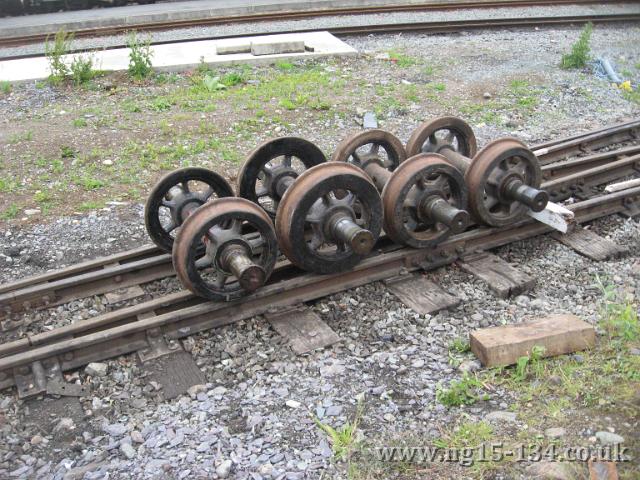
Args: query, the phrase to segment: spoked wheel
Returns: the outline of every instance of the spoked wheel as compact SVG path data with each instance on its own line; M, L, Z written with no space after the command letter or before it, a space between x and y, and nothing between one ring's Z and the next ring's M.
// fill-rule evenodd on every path
M398 167L387 183L382 193L384 213L384 231L395 242L419 248L434 246L451 235L465 230L469 222L469 214L465 211L467 202L467 192L462 173L447 162L445 158L436 154L420 154L408 159Z
M204 205L187 218L177 236L173 249L173 263L178 277L184 286L199 296L215 300L232 300L255 290L264 284L272 272L277 258L277 242L272 221L261 208L247 200L234 197L217 199Z
M379 190L383 188L388 178L388 172L393 172L406 158L405 148L400 140L389 132L378 129L373 129L351 135L343 140L336 149L331 160L346 162L365 170L369 175Z
M145 206L145 223L147 231L153 241L157 246L166 251L171 251L177 230L194 210L207 202L216 198L233 196L233 190L226 180L216 173L207 169L194 167L188 167L173 171L162 177L152 190Z
M543 211L549 201L547 192L539 190L542 174L537 158L522 142L513 138L503 138L490 143L478 152L466 173L465 177L470 193L470 208L476 217L489 225L498 227L511 224L522 218L530 208L534 211Z
M349 270L371 251L380 233L382 220L382 206L378 191L362 170L346 163L330 162L312 168L303 173L287 191L283 197L276 216L276 229L281 250L291 262L305 270L321 274L334 273Z
M238 177L238 195L260 205L271 217L275 218L279 202L287 189L302 172L316 165L326 162L326 158L322 151L313 143L299 137L283 137L268 141L255 149L246 160Z
M473 157L477 149L477 144L475 136L470 126L464 121L456 117L440 117L422 124L413 132L408 141L406 149L408 156L412 156L422 153L439 153L443 147L449 148L458 154L467 157Z

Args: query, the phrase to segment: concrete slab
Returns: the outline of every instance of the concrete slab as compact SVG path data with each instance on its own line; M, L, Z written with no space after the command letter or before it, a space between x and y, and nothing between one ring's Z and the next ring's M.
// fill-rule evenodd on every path
M203 61L210 65L226 65L246 63L270 63L287 59L314 58L333 56L356 55L356 50L326 31L322 32L298 33L245 37L240 43L238 39L226 39L198 41L152 46L152 64L155 69L167 71L179 71L197 66ZM43 57L0 61L0 81L20 81L46 78L51 74L47 58ZM218 54L218 49L229 51L226 47L249 43L264 44L268 42L286 44L303 42L306 48L305 52L255 56L249 53ZM129 61L129 48L120 48L103 51L96 51L84 54L93 56L95 68L107 71L127 70ZM69 65L77 55L68 55L63 57L63 61Z

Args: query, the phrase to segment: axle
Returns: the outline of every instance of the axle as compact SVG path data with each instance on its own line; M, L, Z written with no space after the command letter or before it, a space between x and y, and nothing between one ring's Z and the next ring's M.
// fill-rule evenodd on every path
M470 220L470 216L466 211L456 208L439 195L431 195L420 202L418 206L418 216L430 218L445 225L451 229L453 233L460 233L466 229ZM393 173L386 169L376 162L371 162L364 168L365 172L369 175L380 192L384 187Z
M265 283L267 276L265 270L250 259L245 248L241 245L233 244L223 248L219 257L220 265L223 269L232 273L238 280L243 289L249 292L253 292Z
M374 246L375 240L373 234L368 230L362 228L353 221L350 217L343 214L340 214L329 220L328 225L332 238L338 239L349 245L353 252L360 255L364 255L370 252Z

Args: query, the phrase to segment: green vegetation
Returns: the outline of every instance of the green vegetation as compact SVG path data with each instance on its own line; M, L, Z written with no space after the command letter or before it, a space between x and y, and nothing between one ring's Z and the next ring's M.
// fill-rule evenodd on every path
M617 347L620 341L633 342L640 340L640 323L638 319L638 313L636 305L627 299L620 301L617 294L614 286L605 284L598 276L596 280L603 297L600 307L600 311L601 325L608 335L610 341L616 342Z
M78 210L82 212L96 210L103 208L105 204L103 201L88 201L81 203L78 208Z
M72 147L65 145L64 145L60 147L61 153L61 158L65 159L66 158L71 158L75 157L76 153L74 149Z
M68 54L73 38L73 34L68 34L65 30L61 29L56 33L52 45L50 42L48 36L45 45L45 53L48 60L51 73L48 79L49 83L53 85L58 85L69 75L70 71L69 66L64 61L62 57Z
M352 453L357 446L357 434L358 428L363 412L363 402L359 399L354 417L351 422L347 421L342 427L336 429L327 424L321 422L317 417L313 416L314 421L320 430L326 434L331 445L335 459L343 461L350 461Z
M448 431L440 438L433 443L440 448L454 448L477 447L483 443L491 440L493 433L492 427L487 423L483 421L475 422L464 421L459 425Z
M77 86L82 85L87 83L96 77L99 72L93 69L94 60L92 56L79 54L74 57L70 66L70 76L73 82Z
M483 387L478 378L465 373L461 380L454 380L449 383L449 388L445 388L439 385L436 392L436 397L437 401L446 406L453 407L464 405L470 405L481 399L487 398L487 395L478 395L477 391Z
M467 338L456 338L450 343L449 348L450 351L462 354L470 351L470 344Z
M0 219L5 220L15 219L20 209L19 208L15 203L11 203L5 210L0 213Z
M389 51L388 53L390 61L399 67L406 68L410 67L417 64L418 60L404 53L396 51Z
M139 81L150 76L153 72L152 63L152 57L153 53L151 50L150 37L143 41L139 40L135 31L128 34L127 45L130 50L129 55L129 62L128 71L130 76L134 79Z
M0 81L0 92L2 92L4 94L8 94L10 93L12 89L12 85L11 82L7 81Z
M87 126L87 122L85 118L77 118L72 121L73 126L78 128L85 127Z
M590 59L590 41L593 30L593 24L589 21L585 26L581 32L579 38L572 46L571 52L562 56L561 63L561 68L568 69L583 68Z
M515 381L524 381L528 376L528 375L532 369L537 374L542 365L540 360L544 354L545 348L541 346L534 346L530 354L522 357L518 358L515 368L512 375Z

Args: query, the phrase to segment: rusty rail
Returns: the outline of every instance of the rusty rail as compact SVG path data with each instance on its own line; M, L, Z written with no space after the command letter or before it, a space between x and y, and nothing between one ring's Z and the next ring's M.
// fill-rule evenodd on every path
M57 363L62 371L70 370L94 361L101 360L147 348L149 332L167 339L179 339L201 331L229 324L276 309L309 301L350 288L417 270L428 270L452 263L467 254L494 248L551 231L552 227L527 219L517 225L504 228L478 228L453 237L434 249L393 248L368 258L351 271L333 275L305 274L285 266L284 278L270 283L258 292L233 302L211 302L197 299L184 291L84 322L2 345L0 364L0 389L14 386L16 375L29 375L36 365L42 368L42 362ZM568 208L574 212L577 224L623 211L631 205L640 201L640 186L571 204Z

